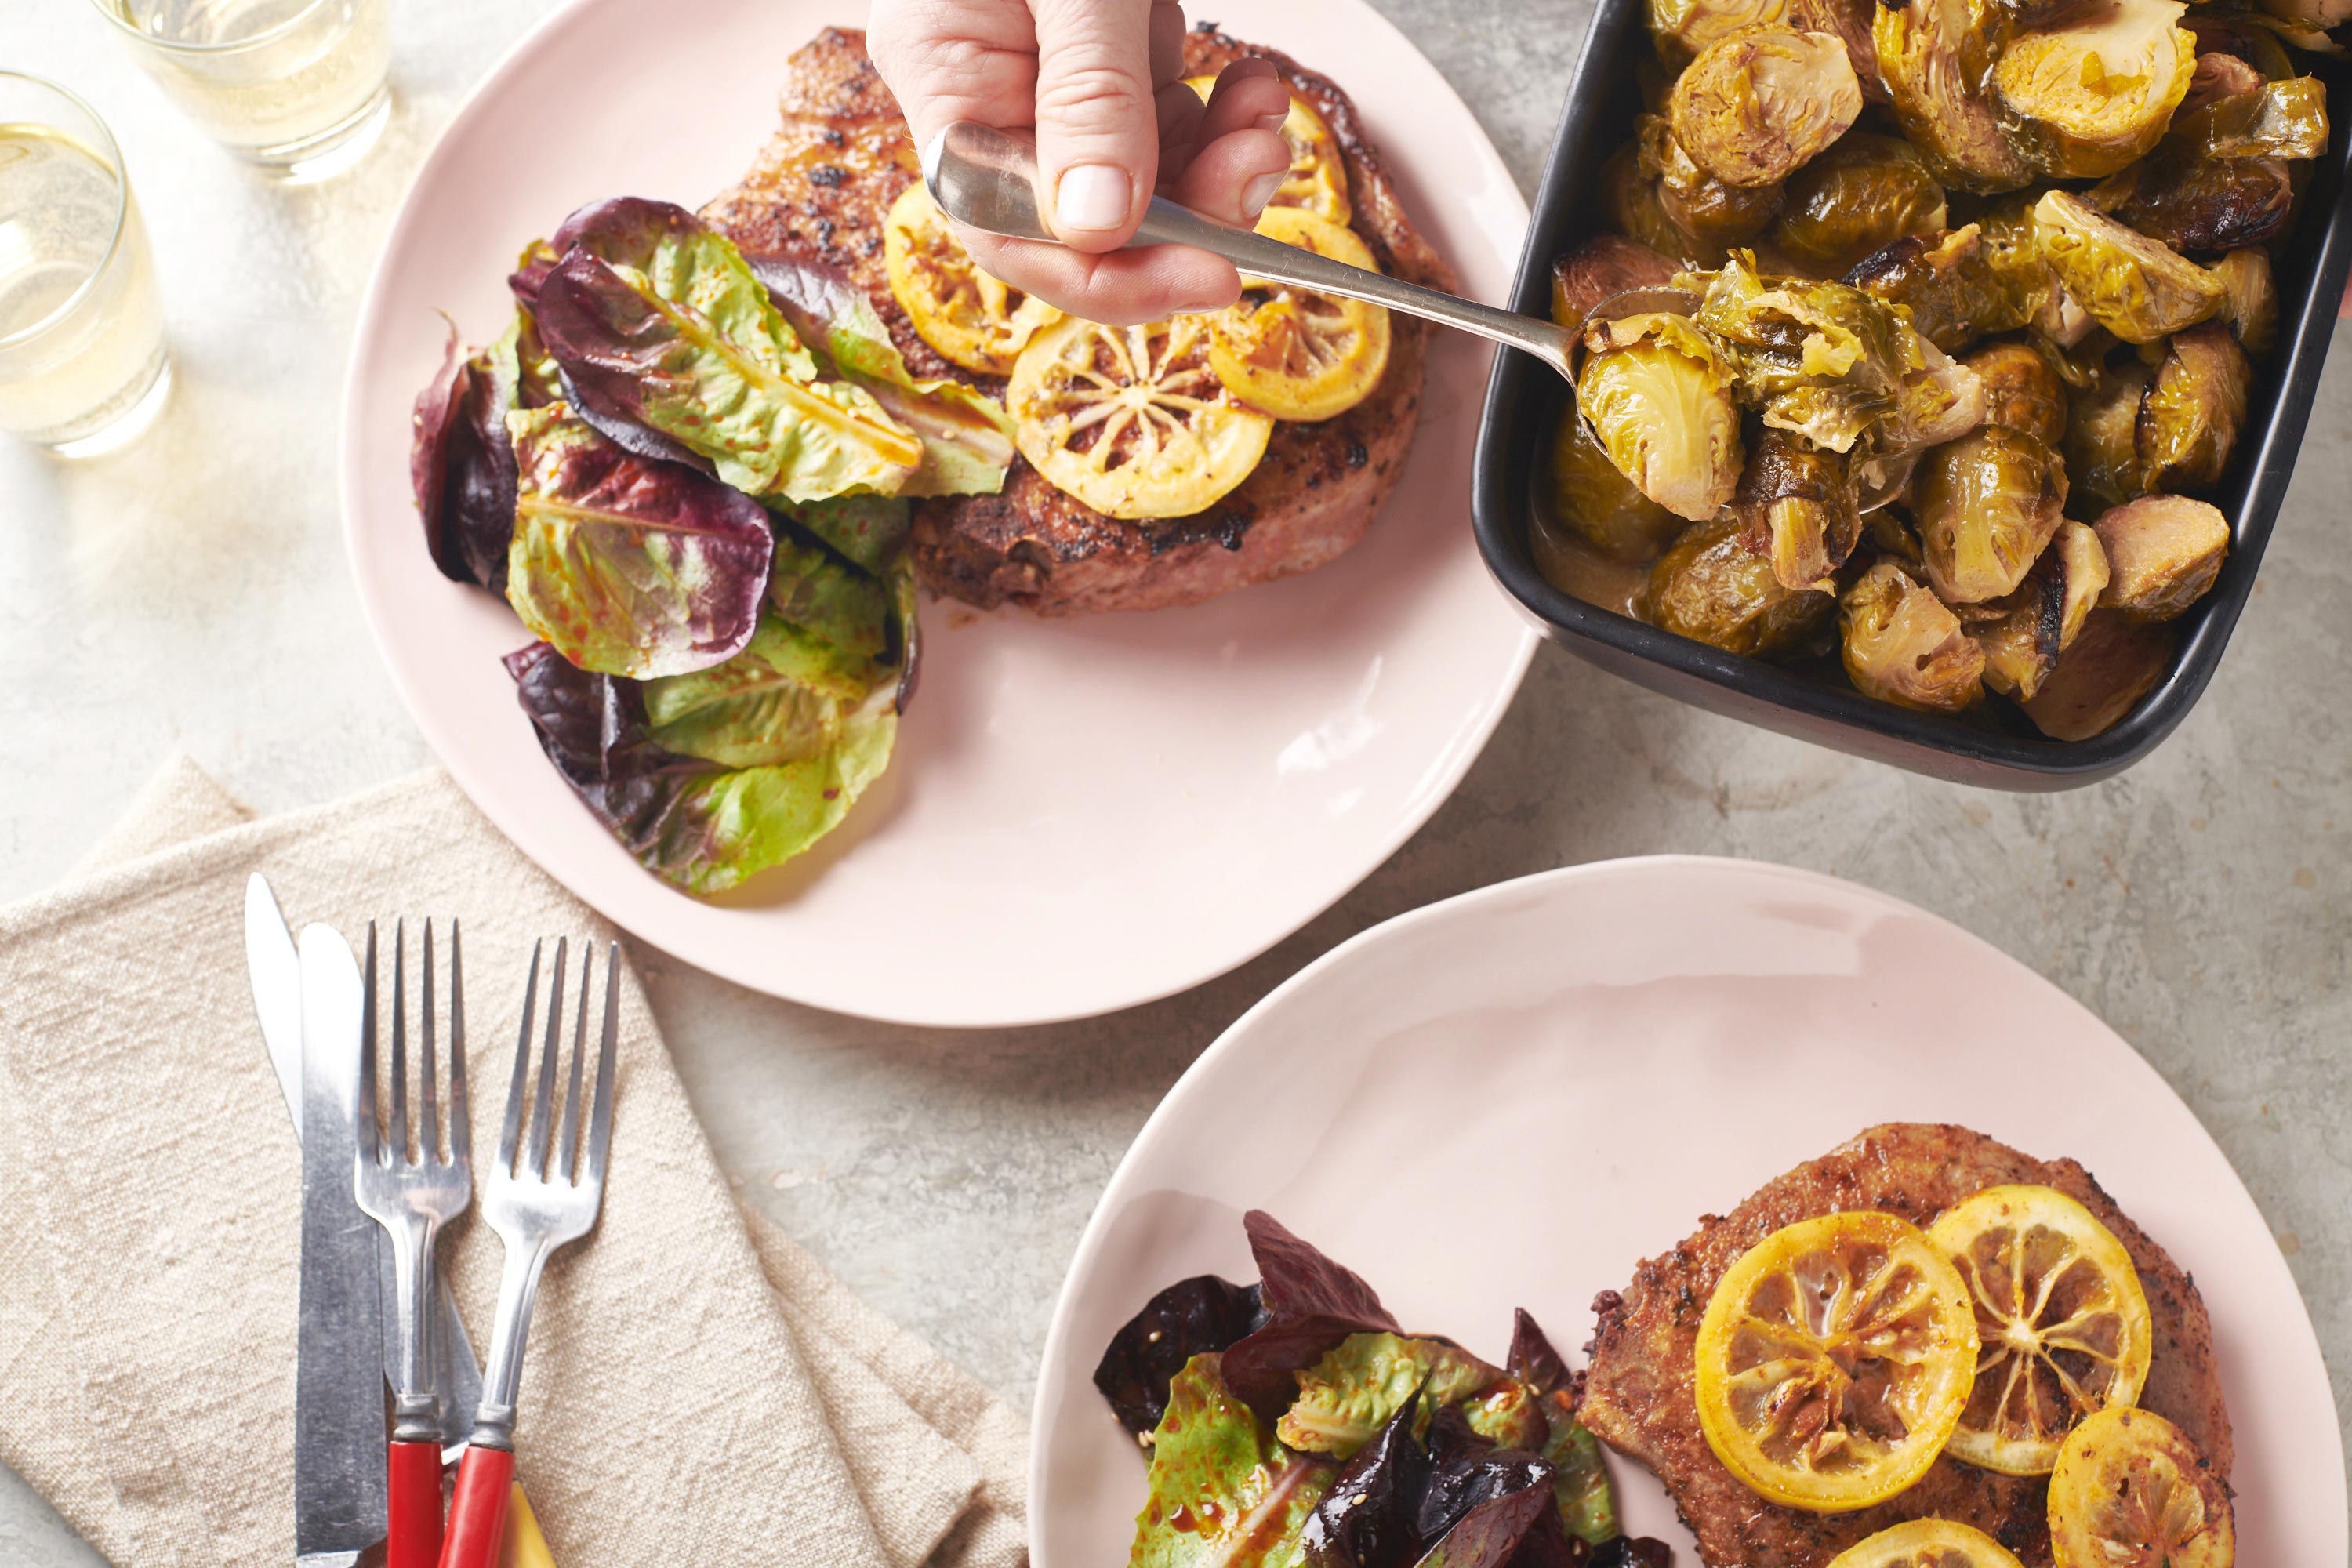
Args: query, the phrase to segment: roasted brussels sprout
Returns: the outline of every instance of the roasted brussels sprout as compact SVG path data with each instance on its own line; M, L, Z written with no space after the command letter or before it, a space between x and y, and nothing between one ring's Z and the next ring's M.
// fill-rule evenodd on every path
M1661 628L1734 654L1769 656L1799 651L1824 628L1836 601L1825 592L1789 589L1780 582L1768 560L1747 546L1738 520L1725 517L1688 528L1656 564L1640 603L1643 617Z
M1722 264L1723 249L1700 241L1679 228L1667 215L1661 200L1658 181L1643 172L1637 148L1630 143L1614 153L1603 166L1600 178L1602 203L1614 226L1642 245L1696 269L1710 269Z
M2187 6L2179 0L2108 0L2070 25L2012 37L2002 49L1992 77L2004 129L2042 171L2063 179L2111 174L2155 147L2190 86L2196 61L2196 37L2178 24Z
M1985 423L2021 431L2053 451L2063 447L2067 427L2068 401L2065 384L2047 358L2025 342L2003 342L1981 347L1963 362L1980 379L1986 396Z
M2054 189L2042 195L2033 209L2042 254L2065 289L2099 324L2127 342L2149 343L2213 316L2224 303L2221 286L2203 268L2155 238L2133 230L2088 206L2074 194Z
M1989 397L1980 378L1967 365L1951 360L1933 344L1913 333L1913 345L1921 364L1906 375L1897 395L1897 410L1878 431L1879 445L1885 450L1916 450L1956 440L1983 424Z
M1777 580L1785 587L1830 589L1829 577L1851 556L1862 527L1848 457L1813 445L1799 436L1768 427L1758 440L1731 505L1743 525L1745 543L1768 557Z
M2260 91L2269 79L2264 72L2235 54L2211 52L2200 34L2198 54L2188 93L2175 111L2173 121L2167 132L2166 142L2177 141L2182 127L2195 112L2228 98ZM2190 26L2190 18L2183 18L2183 26Z
M1616 467L1573 407L1564 412L1553 447L1551 468L1553 512L1563 526L1605 557L1626 565L1650 562L1685 525L1685 521L1645 497Z
M1783 25L1790 17L1790 0L1649 0L1646 17L1657 56L1671 70L1679 71L1708 46L1749 27Z
M1733 495L1743 463L1738 409L1733 397L1733 369L1711 341L1685 316L1653 310L1612 321L1587 321L1582 341L1586 354L1577 375L1579 406L1610 460L1643 494L1680 517L1695 520L1710 517Z
M2249 65L2262 79L2281 79L2296 74L2294 59L2273 32L2242 14L2210 9L2192 9L2180 23L2197 37L2200 65L2214 56L2231 56ZM2192 80L2191 98L2198 90Z
M2265 355L2275 342L2278 314L2278 301L2268 252L2255 247L2231 252L2208 270L2223 288L2225 302L2221 315L2249 355Z
M2106 554L2111 577L2100 597L2100 606L2137 621L2165 621L2181 615L2210 589L2225 560L2231 540L2228 522L2219 510L2208 502L2174 495L2147 495L2105 512L2094 525Z
M2002 132L1993 104L1980 89L1990 68L1988 41L1973 22L1969 0L1906 0L1901 4L1880 4L1873 29L1878 67L1906 138L1922 153L1939 182L1948 188L1989 195L2017 189L2030 183L2035 171Z
M1947 606L1893 560L1880 560L1846 589L1840 601L1843 663L1856 687L1868 695L1908 708L1958 712L1981 699L1984 654Z
M1806 32L1837 36L1844 44L1864 100L1883 105L1890 100L1878 69L1873 32L1876 0L1794 0L1790 19L1791 25Z
M1832 35L1801 32L1787 26L1763 26L1717 40L1705 47L1676 80L1668 106L1675 138L1698 166L1727 184L1748 187L1776 185L1846 132L1864 103L1859 82L1842 40Z
M1738 252L1715 274L1695 321L1726 345L1735 359L1743 395L1761 410L1766 425L1803 435L1819 446L1847 452L1874 424L1900 409L1905 374L1920 364L1919 340L1886 304L1843 284L1760 275L1748 253Z
M2065 292L2043 256L2033 214L2034 195L2021 193L1988 204L1976 217L1986 263L2009 296L2013 312L2054 343L2072 344L2093 327L2089 318Z
M2291 221L2294 190L2289 165L2280 159L2184 157L2160 152L2084 193L2086 204L2182 253L2207 254L2267 243L2284 234Z
M2304 28L2321 31L2334 28L2352 20L2352 0L2261 0L2263 9L2270 17L2300 25Z
M2100 509L2121 504L2144 493L2137 447L2137 418L2143 394L2153 379L2153 370L2136 359L2103 370L2096 379L2070 400L2068 426L2063 450L2071 491L2081 512L2095 517Z
M2266 157L2305 160L2322 155L2329 143L2326 86L2314 75L2244 85L2233 81L2209 100L2176 114L2163 142L2167 150L2189 155L2221 158ZM2242 67L2252 77L2252 67Z
M2252 366L2226 325L2218 321L2205 323L2175 335L2142 398L2136 425L2136 452L2143 484L2149 490L2202 489L2217 482L2227 466L2244 419Z
M1580 327L1588 312L1603 300L1630 289L1667 286L1680 269L1677 263L1647 246L1621 235L1602 234L1556 258L1552 269L1551 314L1556 323L1573 332Z
M1837 274L1881 247L1906 235L1936 232L1944 227L1947 213L1945 194L1918 153L1906 142L1868 132L1853 130L1790 178L1771 238L1793 260Z
M1980 336L2022 328L2032 318L1994 269L1985 252L1978 226L1970 224L1938 236L1910 236L1895 240L1854 266L1845 281L1874 296L1907 308L1911 327L1947 353L1958 353Z
M1927 454L1913 479L1912 512L1923 542L1927 578L1939 596L1952 604L1972 604L1999 598L2015 590L2058 528L2067 491L2065 471L2053 454L2034 437L2011 428L1989 425Z
M2021 705L2030 719L2050 738L2068 742L2090 739L2118 722L2157 685L2171 664L2175 643L2170 627L2134 624L2106 612L2093 614L2076 642L2067 649L2036 694Z
M2108 579L2107 563L2095 531L2079 521L2064 521L2016 593L1984 609L1999 611L1993 617L1969 625L1969 632L1985 655L1984 680L1989 687L2021 700L2032 700L2054 668L2061 654L2074 643Z
M1749 239L1769 224L1781 201L1779 184L1742 186L1727 184L1699 167L1675 140L1670 122L1663 116L1644 114L1636 120L1636 146L1642 172L1654 182L1661 205L1670 223L1706 244L1728 245Z

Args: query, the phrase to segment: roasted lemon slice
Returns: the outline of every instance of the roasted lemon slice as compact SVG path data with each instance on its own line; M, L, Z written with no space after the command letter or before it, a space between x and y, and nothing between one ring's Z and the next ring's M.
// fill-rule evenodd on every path
M1118 329L1072 318L1043 331L1020 354L1007 386L1006 405L1017 423L1016 442L1022 453L1051 484L1108 516L1128 520L1183 516L1201 511L1240 484L1263 457L1274 421L1232 401L1207 365L1207 330L1202 317L1180 319Z
M1365 399L1381 382L1388 361L1391 335L1385 309L1247 278L1241 300L1210 321L1209 363L1220 382L1239 400L1281 420L1317 421L1331 418ZM1354 231L1300 208L1268 208L1258 226L1259 234L1358 267L1378 270L1369 249Z
M2192 1442L2171 1423L2147 1411L2115 1406L2086 1417L2066 1436L2047 1487L2048 1522L2056 1568L2231 1568L2234 1553L2234 1525L2226 1490Z
M1948 1449L1957 1458L2014 1476L2047 1474L2056 1460L2065 1431L2102 1407L2134 1405L2148 1372L2152 1335L2149 1310L2135 1268L2123 1245L2078 1202L2045 1185L2005 1185L1988 1189L1943 1214L1929 1230L1930 1238L1951 1258L1970 1292L1979 1341L1974 1389Z
M1288 113L1279 132L1291 151L1291 170L1270 201L1269 206L1304 208L1344 226L1352 213L1346 165L1335 136L1316 109L1293 89ZM1214 76L1188 78L1186 83L1206 102L1214 86Z
M1957 1424L1969 1393L1979 1344L1966 1285L1925 1233L1895 1215L1867 1212L1835 1214L1793 1224L1773 1233L1734 1262L1708 1302L1696 1339L1696 1400L1703 1432L1717 1458L1743 1483L1774 1503L1820 1512L1849 1511L1879 1502L1909 1486L1932 1465Z
M982 374L1008 375L1018 354L1037 331L1063 319L1058 309L1005 285L978 267L925 187L919 180L895 201L883 224L888 287L925 342L955 364Z
M1832 1559L1828 1568L2022 1568L2019 1559L1990 1536L1969 1525L1941 1519L1927 1518L1910 1521L1876 1532Z

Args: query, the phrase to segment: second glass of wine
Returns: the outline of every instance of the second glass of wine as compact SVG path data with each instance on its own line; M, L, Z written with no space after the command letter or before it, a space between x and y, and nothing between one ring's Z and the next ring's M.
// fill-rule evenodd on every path
M257 165L292 183L318 180L349 168L373 144L389 121L390 0L92 0L178 107L215 140Z

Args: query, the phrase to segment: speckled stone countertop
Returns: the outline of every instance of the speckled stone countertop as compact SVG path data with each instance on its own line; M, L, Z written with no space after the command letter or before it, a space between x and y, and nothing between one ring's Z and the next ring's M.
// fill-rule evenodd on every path
M2188 1100L2243 1174L2305 1293L2336 1382L2338 1412L2352 1413L2352 336L2339 339L2256 595L2202 705L2152 760L2111 784L2063 796L2010 797L1928 782L1694 712L1545 649L1486 753L1429 826L1339 906L1244 969L1164 1004L1073 1026L982 1034L910 1032L812 1012L735 989L654 952L639 952L661 1020L721 1159L743 1190L871 1300L1016 1401L1027 1401L1054 1293L1100 1185L1159 1097L1192 1057L1250 1004L1315 955L1379 921L1454 893L1558 865L1671 849L1786 861L1855 879L1947 915L2041 971L2120 1029ZM65 80L96 103L121 141L155 240L182 386L162 426L128 453L72 468L0 445L0 897L47 888L117 816L167 750L183 748L258 810L314 804L428 762L360 620L334 516L336 412L352 323L367 270L413 168L468 89L551 0L402 0L396 10L396 121L368 163L323 188L287 192L256 183L169 110L82 0L13 0L0 22L0 61ZM1475 110L1523 186L1532 189L1590 8L1584 0L1378 0ZM20 1482L0 1471L0 1563L46 1567L98 1562Z

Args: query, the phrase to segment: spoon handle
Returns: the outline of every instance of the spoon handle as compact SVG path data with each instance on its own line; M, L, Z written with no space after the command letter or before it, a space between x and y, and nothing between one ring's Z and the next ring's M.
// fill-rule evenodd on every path
M1377 305L1480 335L1535 355L1564 376L1570 375L1570 334L1548 321L1489 307L1214 222L1160 197L1154 197L1129 247L1171 244L1192 246L1228 259L1244 275ZM1055 242L1041 217L1034 148L1014 136L969 121L946 126L922 152L922 169L929 192L950 216L975 229L1014 238Z

